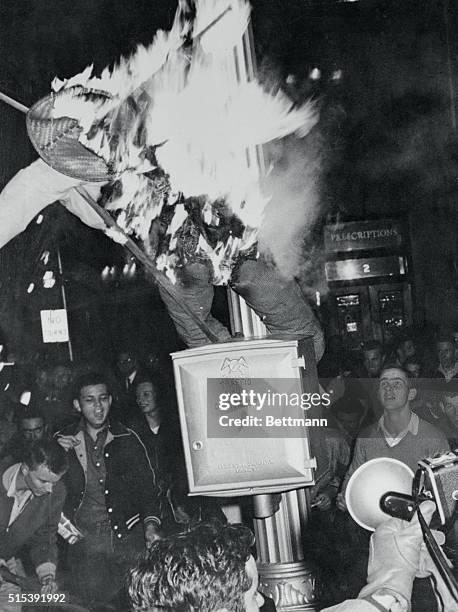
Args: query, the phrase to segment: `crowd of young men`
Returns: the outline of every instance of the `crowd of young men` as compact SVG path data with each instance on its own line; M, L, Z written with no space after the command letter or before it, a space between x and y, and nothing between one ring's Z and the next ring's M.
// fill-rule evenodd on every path
M18 405L17 431L3 453L2 476L2 534L5 544L0 557L16 574L24 571L17 558L26 543L25 572L35 571L44 593L64 588L76 594L90 610L103 603L120 610L130 605L120 587L127 572L134 567L141 579L135 588L158 576L157 565L166 553L185 545L195 547L199 537L213 559L216 553L204 535L217 532L226 520L217 504L206 499L187 498L183 458L180 452L179 428L169 412L163 410L159 375L141 367L138 359L127 350L117 359L120 381L117 392L106 374L87 372L77 379L70 408L66 407L64 414L73 413L74 419L60 428L52 428L43 412L32 399L28 406ZM453 442L453 426L458 426L458 389L444 339L439 339L437 374L441 392L433 397L438 403L428 412L435 417L434 424L424 419L415 395L424 391L403 366L414 359L413 353L402 346L390 364L378 346L368 346L363 353L362 368L371 386L364 388L355 386L356 378L345 377L343 393L331 408L329 445L330 474L311 490L312 524L316 526L321 548L331 545L341 557L346 544L336 537L336 513L346 516L345 488L352 473L363 463L374 457L395 457L415 470L418 460L444 450ZM78 536L73 543L56 548L56 536L61 513L72 523ZM346 427L345 394L350 391L360 393L362 410L355 422ZM357 589L334 593L329 604L347 596L356 597L364 582L364 572ZM0 594L5 600L19 590L16 584L3 581ZM259 610L261 600L254 587L249 606L229 609ZM192 546L180 533L192 531L202 529ZM253 564L247 556L243 566L254 584ZM366 397L373 397L379 409L363 410ZM137 556L150 551L140 567L135 565ZM189 607L179 608L172 602L170 610L193 610ZM209 598L209 611L227 609L214 607ZM13 535L25 537L16 544ZM157 600L158 610L168 609ZM131 583L131 597L135 604L135 594ZM268 599L262 609L267 610L271 604ZM33 522L27 518L32 508ZM117 400L116 413L111 410Z

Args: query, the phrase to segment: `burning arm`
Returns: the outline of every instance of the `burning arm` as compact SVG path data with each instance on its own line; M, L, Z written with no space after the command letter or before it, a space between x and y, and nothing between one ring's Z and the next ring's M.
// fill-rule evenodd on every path
M69 177L53 169L40 158L27 167L19 171L6 186L0 195L0 249L18 234L22 232L37 214L47 206L60 199L68 210L79 217L84 223L98 229L102 229L103 223L74 188L84 183L81 180ZM92 197L97 198L102 183L90 183L85 185Z

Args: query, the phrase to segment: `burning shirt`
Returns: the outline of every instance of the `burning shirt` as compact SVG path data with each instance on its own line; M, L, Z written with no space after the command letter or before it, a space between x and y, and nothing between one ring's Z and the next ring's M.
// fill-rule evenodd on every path
M116 212L118 222L125 231L141 240L150 254L154 251L150 236L154 220L172 216L157 256L157 265L173 278L173 269L193 257L205 256L213 265L215 284L229 281L231 267L240 254L251 253L255 246L269 196L263 190L256 148L267 142L293 133L304 137L317 122L317 112L312 102L297 106L277 87L268 91L234 60L234 51L242 47L249 21L250 6L243 0L200 0L191 19L180 6L170 32L159 31L149 47L140 46L130 58L121 60L112 70L105 69L99 78L92 76L92 66L65 82L54 79L50 107L51 122L69 121L79 144L106 168L107 178L116 181L116 188L105 205ZM195 246L183 245L198 240Z

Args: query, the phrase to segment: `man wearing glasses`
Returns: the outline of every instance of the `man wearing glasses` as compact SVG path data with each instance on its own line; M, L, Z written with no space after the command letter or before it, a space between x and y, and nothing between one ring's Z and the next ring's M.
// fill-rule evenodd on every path
M38 409L26 407L22 412L19 419L19 432L23 440L27 442L32 442L43 439L47 433L48 428L43 415Z

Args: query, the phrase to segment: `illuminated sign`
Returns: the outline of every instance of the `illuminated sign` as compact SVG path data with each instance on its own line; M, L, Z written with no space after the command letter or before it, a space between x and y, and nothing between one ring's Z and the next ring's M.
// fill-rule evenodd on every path
M389 257L363 258L359 259L352 259L326 262L325 267L326 278L328 282L344 281L385 276L404 275L406 271L403 257L391 256Z
M400 221L388 220L352 222L326 226L324 232L325 249L329 252L344 252L356 250L370 250L376 248L395 248L400 246L402 242L402 229Z

